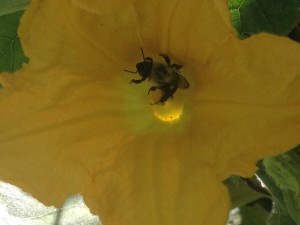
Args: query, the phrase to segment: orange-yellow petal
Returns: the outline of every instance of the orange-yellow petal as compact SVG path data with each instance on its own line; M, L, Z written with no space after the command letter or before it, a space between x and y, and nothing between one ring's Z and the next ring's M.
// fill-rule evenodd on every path
M300 55L300 46L288 39L265 34L261 34L244 41L230 40L213 53L206 64L198 68L198 76L195 83L199 89L194 96L196 105L194 113L198 115L196 119L202 133L198 135L203 136L204 130L211 135L206 136L207 143L214 143L219 160L220 169L223 173L224 178L230 174L235 173L245 176L251 176L255 170L255 162L264 157L286 151L299 144L300 138L300 95L298 91L300 84L300 67L297 62Z
M163 1L150 0L146 1L135 1L134 4L138 17L139 30L143 43L143 47L153 55L157 55L157 52L167 53L184 65L189 61L194 61L200 64L204 63L213 50L220 45L230 37L235 35L234 30L230 24L227 6L227 1L215 1L207 0L197 1L193 0L185 1L175 1L169 0Z
M68 195L82 192L93 212L99 215L104 224L141 224L146 220L149 225L164 221L165 224L189 224L193 222L205 223L216 211L220 216L215 224L225 224L228 210L228 201L225 189L209 166L199 164L195 158L196 167L184 158L186 154L182 155L182 150L187 148L185 139L181 144L179 152L175 148L174 136L180 141L183 130L175 126L159 129L165 126L156 120L148 102L144 101L140 109L136 105L141 103L138 94L129 84L130 76L121 72L129 65L135 66L132 58L133 52L139 52L140 42L146 43L146 39L139 33L136 9L130 3L119 5L114 8L108 2L105 12L95 13L96 4L92 8L86 8L88 4L78 1L68 1L33 1L21 22L20 34L25 51L30 58L30 64L26 66L12 78L5 77L6 87L1 96L1 106L6 110L1 112L1 127L6 132L1 134L1 179L16 184L46 204L60 205ZM220 199L224 199L217 210L210 211ZM170 131L175 128L175 134L170 136ZM211 202L205 201L209 195ZM202 179L208 180L202 185Z
M4 76L5 89L0 92L0 118L0 126L5 132L0 133L0 177L4 180L16 184L45 203L60 205L68 195L81 192L94 213L99 215L104 224L114 225L149 224L203 224L224 225L228 214L228 195L221 181L230 173L253 174L255 160L266 155L286 150L297 143L299 130L298 122L299 108L298 82L299 68L295 62L298 57L298 46L285 39L261 35L243 42L237 40L229 23L226 1L157 1L88 1L32 0L30 7L22 19L19 33L26 52L31 62L12 78ZM183 115L175 123L164 123L155 117L148 97L146 84L135 85L128 82L137 76L122 70L135 70L135 63L142 60L140 47L144 48L145 54L156 58L157 53L168 53L176 63L185 64L182 71L192 86L186 91ZM277 46L275 53L271 50L272 46Z

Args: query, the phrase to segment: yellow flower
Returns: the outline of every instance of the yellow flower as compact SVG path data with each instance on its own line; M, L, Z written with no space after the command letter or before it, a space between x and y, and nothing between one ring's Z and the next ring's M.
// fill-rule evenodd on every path
M229 202L227 192L221 181L231 174L247 176L254 174L256 161L263 157L288 150L299 143L300 121L300 63L300 46L287 39L265 34L258 35L243 41L239 41L230 25L226 0L219 1L125 0L104 1L86 0L33 0L22 19L19 34L30 63L12 77L2 75L4 88L0 93L0 156L0 178L22 188L44 203L59 206L68 195L82 192L87 204L100 218L105 225L158 225L182 225L201 224L224 225L228 216ZM179 89L165 106L149 104L158 97L156 92L148 96L149 83L129 84L131 79L140 79L138 74L127 73L122 70L135 70L135 63L142 61L141 45L145 53L156 61L160 60L159 53L169 54L173 63L183 64L182 75L190 82L190 89Z

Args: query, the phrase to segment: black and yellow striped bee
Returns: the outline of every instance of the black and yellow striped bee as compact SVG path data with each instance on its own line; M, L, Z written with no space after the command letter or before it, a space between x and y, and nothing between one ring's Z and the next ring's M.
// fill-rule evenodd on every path
M139 84L147 79L155 84L155 86L153 86L149 89L148 94L152 91L158 89L162 90L163 94L159 101L152 104L164 103L176 92L178 88L181 89L186 89L190 87L189 83L185 77L179 74L182 67L182 65L175 64L171 64L171 61L169 56L165 54L158 54L164 59L165 63L156 62L150 57L145 57L143 50L141 47L142 57L143 55L143 61L136 64L136 71L123 70L130 73L138 73L142 77L140 80L132 79L130 83Z

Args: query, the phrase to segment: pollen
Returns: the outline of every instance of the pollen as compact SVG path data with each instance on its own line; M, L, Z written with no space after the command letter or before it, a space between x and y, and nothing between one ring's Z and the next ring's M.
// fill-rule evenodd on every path
M163 122L173 122L178 121L181 117L183 113L184 109L184 102L182 98L178 92L174 98L172 98L168 99L167 101L161 104L156 104L152 105L152 107L153 115L158 119ZM153 92L150 97L152 102L154 102L158 99L160 98L161 94L162 94L160 90Z

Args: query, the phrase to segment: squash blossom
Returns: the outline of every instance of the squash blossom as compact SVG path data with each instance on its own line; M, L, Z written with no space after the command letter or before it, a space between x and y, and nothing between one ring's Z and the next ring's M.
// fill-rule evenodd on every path
M60 206L68 195L81 192L92 213L99 215L104 225L159 225L185 225L198 224L225 225L230 205L227 191L222 181L232 174L251 176L255 171L255 162L261 158L289 150L300 142L300 46L286 38L262 34L240 41L230 24L226 0L202 1L116 0L112 1L96 0L32 0L30 6L21 19L19 34L26 54L31 61L14 75L2 74L1 79L4 87L0 92L0 179L18 186L46 204ZM173 63L183 66L179 72L190 84L190 88L177 90L164 104L151 104L163 97L166 90L147 91L154 85L147 80L139 84L129 83L133 79L141 79L141 75L124 71L136 71L136 64L143 61L141 46L146 57L151 57L153 61L166 65L160 53L168 55Z

